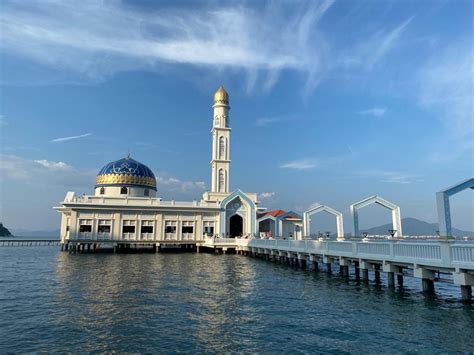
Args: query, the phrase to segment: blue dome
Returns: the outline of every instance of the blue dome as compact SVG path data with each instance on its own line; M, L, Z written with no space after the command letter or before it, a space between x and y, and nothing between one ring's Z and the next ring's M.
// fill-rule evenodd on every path
M151 188L156 191L156 179L152 170L145 165L133 159L128 156L128 157L115 161L109 163L102 168L99 172L96 179L96 187L107 186L135 186Z

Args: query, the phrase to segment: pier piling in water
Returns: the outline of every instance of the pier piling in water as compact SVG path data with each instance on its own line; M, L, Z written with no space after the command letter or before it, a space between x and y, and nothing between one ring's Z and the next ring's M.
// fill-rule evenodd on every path
M461 290L461 297L462 301L469 302L473 301L472 300L472 286L468 285L462 285L460 286Z

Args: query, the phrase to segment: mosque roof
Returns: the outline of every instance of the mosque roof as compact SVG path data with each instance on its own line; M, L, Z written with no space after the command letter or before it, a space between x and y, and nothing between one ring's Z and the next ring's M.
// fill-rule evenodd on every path
M279 209L279 210L268 211L258 215L258 218L261 218L267 216L277 217L281 216L286 220L301 220L301 217L299 216L295 213L291 211L289 212ZM282 216L285 215L287 216Z
M96 178L96 187L107 186L134 186L151 188L156 191L156 179L152 170L145 165L133 159L129 155L127 157L106 164L99 172Z

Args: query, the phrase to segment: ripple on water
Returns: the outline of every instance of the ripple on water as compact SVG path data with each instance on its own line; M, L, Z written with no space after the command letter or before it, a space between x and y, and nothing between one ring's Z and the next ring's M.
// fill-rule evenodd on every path
M62 351L66 352L95 351L155 352L159 350L173 352L223 352L230 351L263 352L446 352L474 350L474 312L472 306L463 306L459 301L458 289L450 285L436 285L441 295L428 299L420 292L418 280L406 278L406 288L391 290L371 283L367 285L322 273L317 273L233 255L189 254L77 255L58 252L56 248L0 248L0 352Z

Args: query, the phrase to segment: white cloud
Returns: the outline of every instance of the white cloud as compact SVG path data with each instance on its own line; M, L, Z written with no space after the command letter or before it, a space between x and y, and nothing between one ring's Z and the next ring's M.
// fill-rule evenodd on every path
M65 137L57 138L50 141L56 143L58 142L61 142L78 139L90 136L93 134L91 133L87 133L85 134L74 136Z
M227 7L204 8L187 11L180 9L166 8L153 12L140 11L119 1L84 1L78 2L65 0L56 2L4 3L0 17L2 33L0 48L9 53L17 53L47 65L72 71L84 77L100 80L118 71L140 69L155 69L159 63L189 64L200 67L228 67L245 70L248 77L248 89L252 89L256 80L262 73L264 89L271 88L278 79L280 71L288 69L303 73L308 87L315 87L323 69L323 56L326 45L321 37L317 35L316 24L335 1L331 0L303 3L299 6L277 3L272 3L262 11L253 10L242 5Z
M268 200L273 198L274 196L275 198L275 192L262 192L258 194L258 198L261 200Z
M95 179L95 172L91 171L81 171L63 162L57 162L43 159L39 160L30 160L18 156L1 154L0 157L0 174L2 179L29 184L47 186L60 186L67 187L90 188L94 185Z
M63 162L57 162L45 160L35 160L33 161L41 165L46 168L53 170L70 170L73 168L72 167Z
M316 161L314 160L306 159L302 159L304 160L297 160L286 163L281 165L280 168L292 169L299 170L305 170L314 168L318 165Z
M386 112L386 108L374 107L372 108L356 112L358 113L356 114L363 115L373 116L376 117L380 117L384 116Z
M203 192L206 190L206 186L205 182L199 181L183 181L175 177L157 176L157 186L160 190L164 189L170 192L174 192L176 191L186 193L199 192Z

